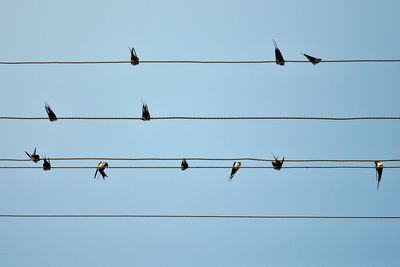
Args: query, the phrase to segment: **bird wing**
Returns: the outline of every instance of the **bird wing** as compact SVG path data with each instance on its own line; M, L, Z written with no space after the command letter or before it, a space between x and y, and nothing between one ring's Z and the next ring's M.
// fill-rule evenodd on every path
M30 158L32 157L30 153L29 155L29 153L25 151L26 155Z

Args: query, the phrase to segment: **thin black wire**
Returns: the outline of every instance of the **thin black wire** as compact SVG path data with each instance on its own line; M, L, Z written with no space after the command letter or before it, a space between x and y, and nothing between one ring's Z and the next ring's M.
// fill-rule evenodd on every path
M253 161L270 162L274 161L273 159L257 158L246 157L230 158L217 158L195 157L167 158L163 157L156 157L134 158L112 157L51 157L50 160L55 161L68 161L91 160L98 160L121 161L179 161L183 159L194 161ZM285 159L285 162L373 162L378 159ZM26 159L4 158L0 158L0 161L9 161L24 162L31 161L31 159L25 158ZM384 162L399 162L400 159L379 159L379 161Z
M295 116L232 116L226 117L218 116L220 117L193 116L164 116L160 117L151 117L151 120L334 120L338 121L357 120L400 120L400 117L396 116L376 116L354 117L317 117ZM80 117L57 117L58 120L142 120L142 117ZM0 116L0 120L48 120L48 117L38 117Z
M361 219L365 220L374 219L400 219L400 216L336 216L302 215L183 215L161 214L0 214L0 218L187 218L218 219L347 219Z
M376 169L372 166L285 166L287 167L282 167L282 169ZM107 168L114 169L180 169L180 166L110 166ZM95 169L98 167L96 166L52 166L51 169ZM233 166L191 166L188 168L197 169L231 169ZM38 166L0 166L0 169L42 169L42 167ZM258 169L271 169L274 167L264 166L242 166L239 168ZM393 168L395 169L400 168L400 166L387 166L383 168Z
M243 60L235 61L229 60L225 61L213 60L142 60L139 64L146 63L165 63L172 64L170 63L199 64L255 64L276 63L276 60ZM0 64L15 65L38 64L127 64L132 62L125 60L123 61L1 61ZM339 59L337 60L322 60L319 62L324 63L379 63L400 62L400 59ZM307 60L285 60L285 62L292 63L311 63Z

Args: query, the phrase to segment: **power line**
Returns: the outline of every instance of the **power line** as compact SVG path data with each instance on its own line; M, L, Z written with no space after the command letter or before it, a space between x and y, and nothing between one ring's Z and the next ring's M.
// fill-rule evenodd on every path
M140 64L152 63L153 64L161 64L165 63L170 64L182 63L185 64L261 64L276 63L276 60L240 60L236 61L232 60L171 60L141 60ZM15 65L40 64L131 64L131 61L124 60L122 61L1 61L0 64ZM381 63L400 62L400 59L336 59L332 60L321 60L320 63ZM310 61L306 60L285 60L285 63L310 63Z
M198 218L207 219L346 219L360 219L364 220L377 219L400 219L400 216L330 216L308 215L183 215L161 214L0 214L0 218L189 218L194 219Z
M282 167L282 169L376 169L372 166L285 166L287 167ZM110 166L106 168L113 169L181 169L181 166ZM95 169L98 167L96 166L52 166L51 169ZM195 169L231 169L233 166L191 166L188 168ZM0 166L0 169L42 169L42 167L38 166ZM264 166L242 166L239 168L257 169L271 169L274 167ZM400 168L400 166L385 166L384 169L391 168L395 169Z
M271 162L275 159L257 158L248 157L226 158L219 158L197 157L159 157L144 157L138 158L116 157L50 157L49 159L52 161L69 161L92 160L98 160L121 161L179 161L183 159L187 160L196 161L252 161ZM285 162L373 162L378 159L285 159ZM27 162L33 160L26 158L22 159L10 158L0 158L0 161L6 161ZM379 161L384 162L399 162L400 159L379 159Z
M209 116L164 116L160 117L151 117L151 120L333 120L337 121L360 120L400 120L400 117L396 116L374 116L352 117L324 117L290 116L227 116L225 117L221 116L217 117ZM57 117L58 120L142 120L142 117L80 117ZM48 120L48 117L38 117L0 116L0 120Z

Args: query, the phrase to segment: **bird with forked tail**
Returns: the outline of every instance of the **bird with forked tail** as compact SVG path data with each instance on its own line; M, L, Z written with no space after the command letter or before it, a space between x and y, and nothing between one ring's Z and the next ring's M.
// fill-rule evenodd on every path
M109 163L105 162L100 161L97 167L94 178L95 180L97 177L97 173L99 172L102 176L102 177L104 181L106 177L108 177L105 173L104 171L107 166L108 168L108 164Z
M278 160L278 158L273 155L274 159L272 162L272 165L274 169L279 171L282 167L285 157L282 158L282 160Z
M25 152L28 157L35 163L39 162L40 160L39 154L38 156L36 153L36 149L35 147L33 154L31 154L26 151Z

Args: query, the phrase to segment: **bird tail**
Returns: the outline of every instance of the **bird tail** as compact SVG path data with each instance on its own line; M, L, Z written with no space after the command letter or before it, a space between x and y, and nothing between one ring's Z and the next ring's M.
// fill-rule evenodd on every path
M276 41L273 39L272 39L275 49L279 49L278 48Z

